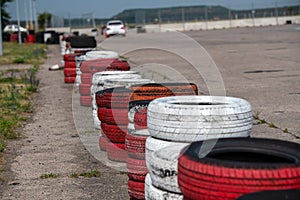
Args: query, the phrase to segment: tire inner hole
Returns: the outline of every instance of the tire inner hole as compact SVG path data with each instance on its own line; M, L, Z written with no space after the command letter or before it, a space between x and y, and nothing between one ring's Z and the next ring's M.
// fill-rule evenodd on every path
M238 152L232 151L234 152L220 152L211 154L207 157L214 159L226 161L236 162L255 163L273 163L271 164L278 163L291 163L291 164L295 162L295 160L286 156L278 154L279 155L275 155L271 153L266 153L260 152L262 153L250 152Z
M194 105L207 106L211 106L224 105L228 105L225 103L219 103L203 102L199 103L193 102L176 102L171 104L180 105L189 105L193 106Z

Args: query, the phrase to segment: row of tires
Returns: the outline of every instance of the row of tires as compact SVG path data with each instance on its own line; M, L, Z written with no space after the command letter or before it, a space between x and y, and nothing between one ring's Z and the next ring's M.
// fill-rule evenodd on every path
M299 159L300 148L298 144L274 140L250 138L252 126L252 110L250 104L243 99L228 97L196 96L199 90L195 84L170 83L164 84L148 83L152 80L144 80L135 72L129 72L124 77L120 71L112 75L105 72L96 72L89 79L91 88L80 86L81 93L91 97L93 101L94 121L98 121L94 126L102 131L98 141L101 151L106 151L109 159L118 162L126 162L127 166L128 184L128 191L131 199L198 199L202 200L211 199L245 199L258 198L256 192L282 190L290 200L294 198L300 188Z

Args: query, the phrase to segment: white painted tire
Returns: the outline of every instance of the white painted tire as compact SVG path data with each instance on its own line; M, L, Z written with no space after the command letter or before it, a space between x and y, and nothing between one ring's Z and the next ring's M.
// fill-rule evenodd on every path
M145 181L145 199L148 200L183 200L183 195L169 192L168 191L164 191L153 186L151 178L149 174L147 174Z
M90 60L101 59L101 58L103 59L107 59L112 58L112 59L120 57L118 56L120 55L116 52L110 51L101 51L97 50L95 51L90 51L86 53L86 60Z
M101 126L101 121L99 120L97 110L93 110L93 116L94 128L98 130L102 129L100 128Z
M189 142L220 138L237 137L248 137L251 131L253 122L251 105L246 101L242 99L230 97L197 96L196 96L176 96L170 97L160 98L153 101L148 105L147 122L148 128L151 136L161 139L183 142Z
M177 171L178 158L182 149L188 145L187 143L183 143L179 144L175 144L164 148L157 151L153 152L151 160L146 159L147 164L150 176L151 176L152 184L158 188L171 192L177 193L181 193L180 189L179 188L177 179L178 169Z
M140 76L137 71L106 71L102 72L98 72L94 74L93 73L92 84L94 85L98 85L99 83L103 78L104 77L111 76L115 76L120 75L120 79L123 76L134 75L138 75L140 78Z
M130 134L134 135L135 133L135 128L134 123L129 122L127 130L128 132L128 134Z
M145 155L146 163L149 170L150 166L148 166L148 165L153 158L153 153L169 146L180 145L183 143L181 142L176 142L163 140L151 137L148 137L146 141L146 146ZM185 143L188 144L190 143Z
M139 84L154 83L154 81L149 79L130 79L118 78L114 78L112 79L108 79L104 81L104 88L119 87L130 87L132 85Z

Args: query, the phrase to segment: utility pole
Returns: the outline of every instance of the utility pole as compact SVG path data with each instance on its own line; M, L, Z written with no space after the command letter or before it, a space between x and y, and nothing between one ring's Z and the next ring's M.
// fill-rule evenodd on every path
M38 25L37 16L36 1L37 0L33 0L33 10L34 14L35 28L35 32L38 32L39 26Z
M185 31L185 11L183 6L182 11L182 21L183 27L183 31Z
M32 7L32 0L29 0L29 29L30 31L33 27L32 26L33 22Z
M3 56L3 49L2 42L3 44L2 33L2 7L0 3L0 56Z
M277 27L279 25L278 16L278 4L276 0L275 5L275 11L276 21Z
M208 30L208 10L206 5L205 8L205 20L206 26L206 30Z
M229 4L228 8L228 12L229 26L231 29L232 25L231 18L232 20L231 13L231 8Z
M19 0L16 0L16 7L17 17L18 31L18 43L21 44L22 44L20 27L20 23L19 8Z
M24 7L25 15L26 27L24 28L28 29L29 25L28 27L28 13L27 4L27 0L24 0Z
M252 17L253 25L255 28L255 14L254 3L252 3Z

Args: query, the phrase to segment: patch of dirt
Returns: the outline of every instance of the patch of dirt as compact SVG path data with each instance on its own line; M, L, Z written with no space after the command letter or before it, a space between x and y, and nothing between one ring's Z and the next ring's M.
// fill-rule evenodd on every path
M23 199L29 199L33 200L42 199L51 199L55 200L60 199L66 200L83 199L99 199L103 200L120 199L129 199L127 191L127 175L107 167L90 155L81 142L77 134L72 113L72 85L66 85L63 80L63 71L48 71L49 67L60 62L61 57L59 54L59 46L55 45L49 45L48 54L48 58L38 73L38 77L40 80L40 90L34 99L34 114L31 121L26 124L22 130L22 139L9 142L5 155L6 161L6 168L2 175L6 181L1 186L0 195L0 199L4 200ZM92 178L80 177L82 178L71 178L70 175L74 173L84 173L92 170L96 170L100 172L100 176ZM58 174L59 178L40 179L41 176L49 173Z

